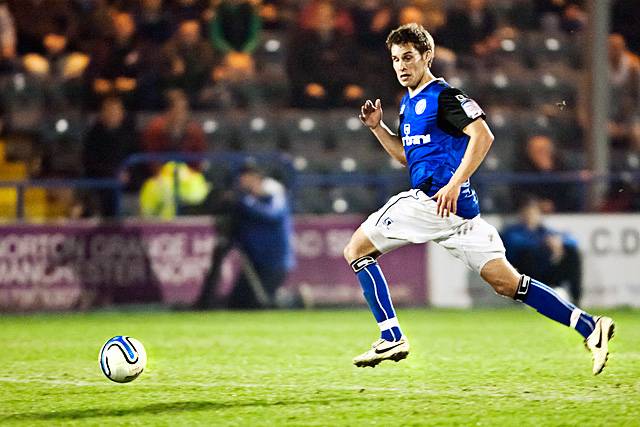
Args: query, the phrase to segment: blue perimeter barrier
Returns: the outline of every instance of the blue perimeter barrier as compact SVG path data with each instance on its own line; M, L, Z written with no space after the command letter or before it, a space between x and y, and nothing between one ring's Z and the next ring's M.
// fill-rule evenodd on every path
M306 187L331 185L348 186L376 186L380 203L384 202L389 196L389 188L400 179L408 179L405 171L380 174L352 173L324 174L299 172L294 169L291 156L282 153L246 154L226 152L192 153L170 152L172 153L139 153L129 156L119 167L114 176L118 176L129 168L142 164L160 163L175 161L192 163L209 162L223 163L232 170L238 170L248 161L254 161L260 165L268 164L281 166L287 177L286 184L292 194L295 204L295 194ZM487 172L483 171L475 174L472 179L474 185L479 185L497 183L510 185L536 183L577 183L587 184L617 181L632 182L640 182L640 171L626 171L602 174L580 171L545 173ZM121 201L125 183L115 178L106 178L102 179L34 179L19 181L0 181L0 187L17 189L16 215L18 219L24 219L24 193L27 188L53 188L98 189L113 190L116 194L116 212L121 216ZM176 206L178 206L179 195L176 191Z

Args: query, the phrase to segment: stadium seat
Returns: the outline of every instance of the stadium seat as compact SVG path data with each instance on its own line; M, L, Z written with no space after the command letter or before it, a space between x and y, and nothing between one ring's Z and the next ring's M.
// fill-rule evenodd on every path
M278 129L278 125L273 116L266 114L249 114L243 116L238 120L237 135L239 146L247 153L274 152L279 150L280 136Z
M503 109L501 110L488 110L487 115L488 124L495 138L490 150L481 166L481 170L490 171L506 171L513 170L520 132L520 123L517 116L508 110Z
M293 154L302 154L306 152L316 153L321 152L332 147L333 142L328 119L325 114L314 112L308 112L288 111L279 120L280 130L283 137L283 148Z
M194 112L191 117L201 125L207 140L208 151L237 151L242 148L238 138L238 134L237 130L240 125L236 116L232 114L226 114L206 112Z
M322 214L331 212L331 200L328 189L324 187L308 186L310 187L299 188L294 194L293 202L294 212L298 213L313 214Z
M536 68L542 69L546 66L556 63L562 63L578 69L581 65L581 45L582 41L578 36L570 37L560 32L549 33L545 32L532 32L527 35L527 43L528 57L534 59Z
M368 186L354 185L356 186L343 186L333 188L330 192L330 196L331 200L330 204L331 208L334 213L356 213L367 214L372 212L380 206L378 192L375 188Z

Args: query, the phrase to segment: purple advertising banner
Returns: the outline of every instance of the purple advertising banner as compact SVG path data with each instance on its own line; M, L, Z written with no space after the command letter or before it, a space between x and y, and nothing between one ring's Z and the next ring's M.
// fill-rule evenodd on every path
M306 305L343 305L364 304L362 291L350 267L343 258L343 249L353 233L361 223L363 218L356 216L304 216L296 218L295 237L294 244L298 265L288 278L287 285L298 288ZM396 305L417 306L426 304L426 245L410 245L380 257L380 264L388 281Z
M88 221L41 225L8 225L0 227L0 312L51 311L76 310L130 303L157 303L187 306L195 302L210 266L211 252L216 240L213 222L203 219L190 218L169 223L133 221L116 224L104 224ZM295 246L298 260L296 268L288 278L285 289L298 291L308 306L364 304L360 287L342 256L342 248L360 222L360 217L296 217ZM398 305L423 305L426 301L425 246L411 246L381 257L381 261ZM233 250L223 263L217 293L222 296L230 291L240 268L239 254Z

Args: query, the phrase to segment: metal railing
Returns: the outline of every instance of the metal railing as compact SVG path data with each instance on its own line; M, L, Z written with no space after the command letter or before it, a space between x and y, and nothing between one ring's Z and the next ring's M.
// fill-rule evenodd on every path
M190 163L199 163L222 164L231 171L236 171L250 159L261 165L267 165L279 167L286 177L285 184L294 196L308 186L364 186L376 188L378 202L383 203L390 195L390 186L404 179L408 186L406 171L392 172L381 174L344 172L327 174L297 172L289 155L280 153L247 154L230 152L187 153L172 152L170 153L139 153L129 156L119 167L114 176L121 176L122 172L140 165L176 161ZM619 181L640 183L640 171L627 171L602 174L580 171L547 173L543 174L537 173L495 172L479 171L472 177L473 186L493 184L512 185L538 183L568 183L589 185L593 183L619 182ZM44 179L0 181L0 188L15 188L17 192L16 216L20 221L25 217L25 191L29 188L64 188L109 190L115 193L115 211L117 216L122 216L122 197L126 184L116 178L102 179ZM174 194L176 206L180 206L179 194L176 190Z

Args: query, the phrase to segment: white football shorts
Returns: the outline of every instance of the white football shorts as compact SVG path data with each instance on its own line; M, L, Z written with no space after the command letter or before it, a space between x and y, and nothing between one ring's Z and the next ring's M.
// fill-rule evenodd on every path
M490 260L505 257L505 248L497 230L478 215L472 219L466 219L453 214L443 218L436 214L436 201L427 196L422 190L413 189L395 195L381 208L369 216L362 225L363 231L379 252L384 253L412 243L418 244L433 241L445 248L454 256L462 261L471 269L479 273L484 265Z

